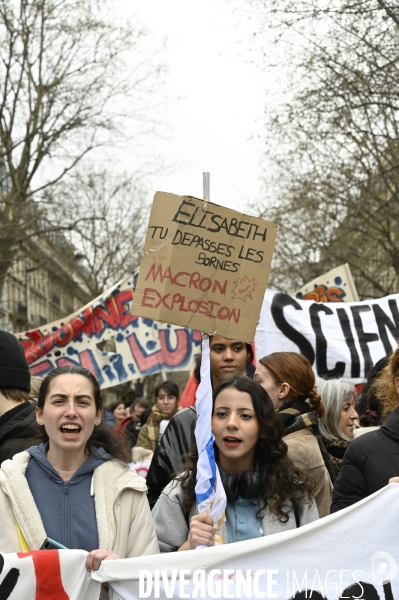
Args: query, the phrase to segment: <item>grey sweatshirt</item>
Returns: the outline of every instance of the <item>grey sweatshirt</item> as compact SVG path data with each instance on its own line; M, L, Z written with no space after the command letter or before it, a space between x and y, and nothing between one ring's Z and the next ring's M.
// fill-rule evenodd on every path
M44 528L48 537L53 539L70 549L82 549L89 551L99 548L99 542L94 502L94 498L91 494L91 484L94 469L112 457L104 450L98 447L95 455L91 455L74 474L69 482L64 482L57 472L46 458L49 443L43 443L27 450L31 456L26 472L26 477L35 502L43 522Z

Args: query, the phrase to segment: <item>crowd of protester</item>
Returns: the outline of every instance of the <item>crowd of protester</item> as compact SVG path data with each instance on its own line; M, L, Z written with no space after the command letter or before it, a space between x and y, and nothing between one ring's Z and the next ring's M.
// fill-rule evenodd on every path
M252 345L214 335L210 339L210 365L213 394L212 426L215 456L227 498L225 520L219 533L208 512L199 513L195 493L198 453L194 437L196 406L180 409L180 390L174 381L163 381L155 388L153 402L138 397L129 407L119 400L105 410L98 382L90 372L80 367L59 367L42 379L31 377L22 346L14 335L0 330L0 553L40 549L48 539L62 547L85 549L88 553L87 568L97 570L102 560L185 550L214 545L215 533L227 544L296 528L351 505L387 485L390 480L399 483L399 349L376 364L359 396L354 386L340 379L316 380L310 362L298 352L277 352L261 358L254 369ZM145 452L152 459L146 482L129 465L138 452ZM194 376L199 385L199 358Z

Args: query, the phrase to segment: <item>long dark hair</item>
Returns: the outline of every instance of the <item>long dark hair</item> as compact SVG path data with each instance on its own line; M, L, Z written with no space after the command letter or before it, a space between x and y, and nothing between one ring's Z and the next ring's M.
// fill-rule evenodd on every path
M281 522L287 522L289 518L290 505L286 501L296 504L309 502L313 494L313 487L306 474L295 468L287 454L288 447L282 438L283 434L283 427L280 419L276 416L272 401L266 391L256 381L244 376L225 379L213 393L213 409L217 397L221 391L227 388L232 388L238 391L247 393L251 396L255 413L259 426L259 436L255 449L255 465L260 474L260 489L259 493L260 507L256 517L261 517L261 513L268 505L271 513L275 514ZM184 508L188 513L195 499L195 489L198 454L197 447L193 444L189 457L189 462L185 465L188 470L180 477L182 487L185 492ZM215 455L217 461L219 452L215 443Z
M118 440L109 430L105 425L102 424L95 426L92 434L88 440L86 446L86 452L87 456L96 454L95 449L101 447L114 458L126 463L130 462L132 459L130 450L124 441ZM97 380L90 371L82 367L76 366L69 366L65 367L59 367L50 372L44 379L41 385L38 398L37 407L43 410L51 383L60 375L81 375L90 381L93 388L95 404L97 411L103 408L103 401L100 388ZM38 442L46 442L50 440L43 425L39 427Z

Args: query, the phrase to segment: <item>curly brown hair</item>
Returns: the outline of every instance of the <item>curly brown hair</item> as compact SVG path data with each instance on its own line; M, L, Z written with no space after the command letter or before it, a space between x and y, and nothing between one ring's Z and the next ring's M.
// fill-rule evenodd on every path
M399 377L399 348L397 348L390 357L387 365L376 379L374 384L375 386L375 394L382 404L382 414L384 419L395 409L399 406L399 394L396 387L395 379Z
M320 420L323 416L325 411L325 407L317 390L315 383L315 376L309 360L299 353L293 352L275 352L260 359L259 362L270 372L274 379L276 384L288 383L290 387L290 391L286 399L294 402L309 399L310 405Z
M309 503L313 497L314 489L313 481L306 474L295 468L287 454L288 447L282 438L283 432L283 426L274 409L273 404L269 396L259 383L244 376L225 379L213 393L213 407L217 397L221 391L227 388L233 388L241 392L246 392L251 396L255 413L259 426L259 436L255 449L255 463L260 475L260 489L259 493L260 507L256 514L260 519L262 511L268 506L270 511L283 523L288 521L291 507L287 500L294 504ZM195 500L195 489L198 455L197 447L194 443L184 465L188 470L179 477L185 496L183 507L188 513ZM216 461L218 461L218 447L214 444Z
M389 360L389 356L385 356L375 364L368 374L366 383L364 385L356 401L356 410L359 416L359 422L361 427L379 426L383 423L382 406L382 402L376 395L377 391L376 381L384 368L388 365Z

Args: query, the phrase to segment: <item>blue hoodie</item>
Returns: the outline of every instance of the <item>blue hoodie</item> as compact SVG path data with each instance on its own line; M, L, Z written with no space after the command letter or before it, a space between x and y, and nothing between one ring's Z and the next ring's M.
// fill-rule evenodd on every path
M89 552L99 547L99 542L94 501L94 497L90 494L93 470L112 457L102 448L96 448L96 455L91 455L74 474L69 482L64 482L57 472L46 458L49 443L43 443L27 450L31 456L26 472L26 477L35 502L43 522L44 528L48 537L53 539L70 549L83 549Z

